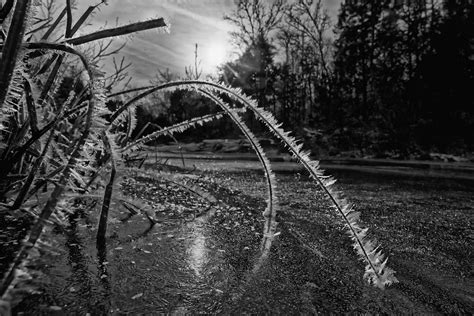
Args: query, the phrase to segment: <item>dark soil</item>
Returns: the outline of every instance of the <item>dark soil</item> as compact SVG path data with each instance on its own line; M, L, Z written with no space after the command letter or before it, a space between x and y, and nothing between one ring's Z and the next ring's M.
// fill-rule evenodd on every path
M101 314L195 314L199 313L248 314L326 314L330 313L411 314L474 314L473 241L474 189L471 184L448 180L422 179L399 177L364 176L359 173L339 172L340 187L362 213L362 219L371 229L371 236L380 242L400 282L382 291L366 284L362 278L364 266L357 258L340 220L325 201L320 190L307 178L299 174L278 175L281 210L278 217L280 233L273 243L270 257L258 271L252 272L258 258L263 226L261 213L265 208L265 181L258 172L213 171L200 169L174 180L186 186L132 174L123 180L123 192L127 199L149 205L144 209L158 222L153 227L143 213L133 216L117 203L111 216L106 249L95 249L96 215L76 214L69 217L67 227L50 230L43 237L59 254L44 250L32 263L41 273L32 283L38 293L28 295L14 308L15 313L28 315ZM215 203L191 193L189 189L208 193L221 202Z

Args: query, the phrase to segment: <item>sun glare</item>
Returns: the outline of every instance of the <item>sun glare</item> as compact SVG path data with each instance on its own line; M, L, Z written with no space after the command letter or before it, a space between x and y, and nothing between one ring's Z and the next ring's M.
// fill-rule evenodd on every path
M221 42L211 42L203 47L203 54L201 58L203 69L206 72L212 72L216 70L218 66L224 63L229 57L229 52L228 48L226 44Z

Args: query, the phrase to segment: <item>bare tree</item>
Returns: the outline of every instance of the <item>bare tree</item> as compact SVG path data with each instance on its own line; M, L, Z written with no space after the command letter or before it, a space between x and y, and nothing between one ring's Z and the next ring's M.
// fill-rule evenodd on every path
M293 5L287 8L285 17L287 23L284 25L289 29L283 30L283 38L288 37L288 34L293 37L293 41L289 40L296 46L300 52L299 56L312 59L312 64L318 69L314 69L322 76L318 79L327 79L330 73L328 67L330 61L331 51L331 40L328 35L331 25L330 18L327 12L323 6L323 0L297 0ZM309 49L309 54L300 54Z
M269 41L271 33L277 29L283 18L285 9L287 5L287 1L283 0L272 0L268 1L260 0L239 0L237 3L237 9L231 15L227 15L223 18L238 27L237 31L231 33L232 36L237 44L243 44L247 47L258 42L259 38Z
M198 45L199 44L195 43L194 60L194 65L192 66L186 66L185 69L185 78L189 80L198 80L201 76L202 74L201 61L198 57Z
M306 124L310 122L314 109L322 102L330 87L332 48L332 41L329 33L331 25L330 18L325 8L323 0L294 0L285 9L283 22L279 26L277 38L285 58L282 76L282 112L291 112L294 116L293 120L297 122L301 121ZM284 118L289 115L283 114Z

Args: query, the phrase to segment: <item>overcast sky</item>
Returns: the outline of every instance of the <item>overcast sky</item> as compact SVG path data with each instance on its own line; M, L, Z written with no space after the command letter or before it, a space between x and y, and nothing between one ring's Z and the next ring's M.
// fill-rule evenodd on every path
M101 7L100 11L94 16L92 29L103 25L107 22L110 27L114 25L117 17L119 25L153 18L162 17L166 18L171 24L170 34L166 34L156 31L146 31L127 38L128 44L121 52L133 65L129 72L133 75L135 84L146 84L154 75L158 69L164 70L168 68L172 73L184 74L184 67L194 63L194 45L198 43L198 53L202 63L202 69L208 72L215 68L216 62L222 58L214 54L222 55L224 49L229 56L233 50L230 42L229 33L232 29L232 25L223 20L224 14L229 14L235 7L234 0L109 0L107 5ZM337 13L341 0L326 0L325 4L334 20ZM98 2L79 0L78 5L78 12L82 12L87 6Z

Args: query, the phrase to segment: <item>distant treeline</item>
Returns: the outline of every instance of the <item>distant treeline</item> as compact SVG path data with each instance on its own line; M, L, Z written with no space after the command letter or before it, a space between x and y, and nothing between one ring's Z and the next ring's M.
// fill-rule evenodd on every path
M232 36L242 50L239 58L222 66L219 75L221 80L255 97L261 105L270 110L290 129L309 139L315 150L336 153L340 151L354 150L364 154L395 152L403 156L430 151L461 153L474 150L474 2L470 0L385 0L377 1L363 0L342 2L336 22L330 20L322 0L275 1L239 0L234 12L225 18L238 28ZM178 91L168 96L167 105L157 119L164 124L194 116L197 112L208 113L210 104L191 94ZM223 122L201 131L204 136L224 136L232 130ZM199 75L198 71L187 71L188 76ZM201 102L198 106L185 106L189 102Z

